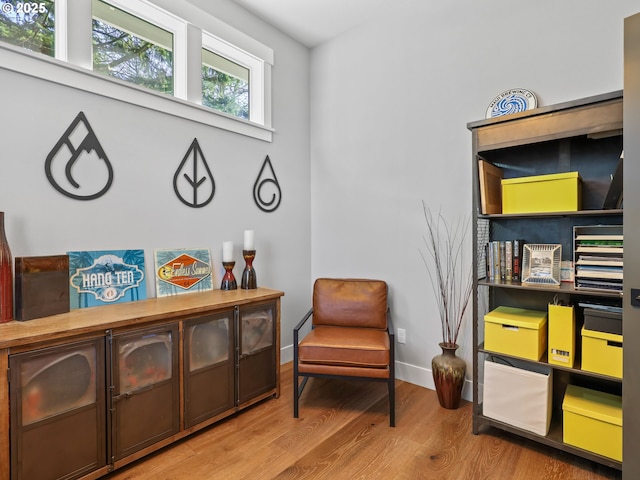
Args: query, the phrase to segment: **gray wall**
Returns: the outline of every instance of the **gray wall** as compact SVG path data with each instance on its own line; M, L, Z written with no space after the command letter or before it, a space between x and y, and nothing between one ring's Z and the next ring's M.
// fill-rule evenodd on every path
M73 250L115 249L144 248L147 269L153 267L153 251L158 248L209 247L220 268L222 241L234 240L237 264L234 271L239 280L244 264L241 255L244 229L255 229L257 256L254 264L259 285L284 291L282 318L282 346L290 346L292 327L309 307L310 250L309 135L308 50L227 0L205 3L221 20L246 33L274 50L273 85L273 142L269 143L53 83L9 71L0 66L0 85L2 89L0 143L0 211L5 211L6 231L14 257L58 254ZM44 172L45 158L79 111L85 113L115 170L114 184L105 195L93 201L72 200L57 192L48 182ZM198 141L215 178L217 189L213 201L205 208L193 209L182 204L175 196L172 185L173 175L195 137ZM255 205L252 195L253 184L267 155L269 155L282 190L282 203L274 213L264 213ZM155 284L147 281L148 296L155 296ZM216 289L222 277L218 271Z
M407 329L407 344L397 346L398 377L432 388L430 358L439 353L440 323L425 267L419 254L425 229L421 200L452 218L471 214L471 135L465 124L483 118L489 102L501 92L514 86L535 91L542 106L621 89L623 85L623 18L640 10L640 1L605 2L594 0L515 2L506 0L434 2L402 0L378 22L371 22L311 51L311 103L312 277L331 275L378 277L389 281L396 327ZM472 358L470 315L466 316L461 351L470 367Z

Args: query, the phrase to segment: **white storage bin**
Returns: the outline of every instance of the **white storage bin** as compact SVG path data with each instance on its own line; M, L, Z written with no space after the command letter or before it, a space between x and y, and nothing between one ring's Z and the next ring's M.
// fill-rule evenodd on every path
M509 363L514 366L494 362L487 359L484 364L484 389L483 414L488 417L543 436L548 434L552 411L552 370L542 365L536 365L509 359Z

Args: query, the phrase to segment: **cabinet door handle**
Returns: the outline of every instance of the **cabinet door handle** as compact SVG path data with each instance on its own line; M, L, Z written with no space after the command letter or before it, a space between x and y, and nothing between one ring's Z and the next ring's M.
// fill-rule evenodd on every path
M632 306L640 307L640 289L634 288L632 288L630 292L631 294L631 302L630 302Z
M151 384L136 390L125 392L121 394L117 395L113 397L113 401L115 402L119 401L123 399L127 400L135 395L151 390L154 386L155 385Z

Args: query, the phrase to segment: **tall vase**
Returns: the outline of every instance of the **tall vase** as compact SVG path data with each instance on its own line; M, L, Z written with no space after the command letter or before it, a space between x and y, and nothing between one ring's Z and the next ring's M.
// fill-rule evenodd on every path
M8 322L13 319L13 265L11 253L5 234L4 223L4 212L0 212L0 323Z
M440 405L445 408L450 409L458 409L460 402L462 389L465 379L466 364L464 360L456 356L455 352L460 347L456 344L444 343L438 344L442 349L442 354L436 355L432 360L432 371L434 382Z

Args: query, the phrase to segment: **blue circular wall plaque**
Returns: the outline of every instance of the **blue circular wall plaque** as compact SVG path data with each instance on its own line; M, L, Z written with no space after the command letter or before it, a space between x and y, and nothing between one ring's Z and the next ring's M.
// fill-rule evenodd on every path
M510 114L517 113L536 108L537 104L537 98L535 94L529 90L518 88L507 90L496 96L489 105L486 112L486 118L491 118Z

